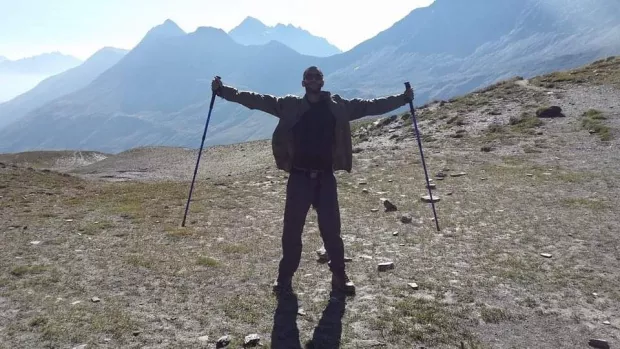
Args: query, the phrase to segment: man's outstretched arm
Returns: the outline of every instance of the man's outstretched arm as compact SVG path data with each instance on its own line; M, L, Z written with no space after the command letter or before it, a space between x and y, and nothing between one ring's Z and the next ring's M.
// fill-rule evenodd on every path
M238 103L250 109L262 111L277 117L281 117L281 98L266 94L261 94L249 91L240 91L232 87L224 85L218 77L213 80L212 87L213 91L219 96L229 101Z
M346 105L347 111L351 121L367 116L380 115L393 111L405 105L414 98L413 91L412 89L408 89L402 94L395 95L372 99L359 99L359 98L347 100L343 98L342 102Z

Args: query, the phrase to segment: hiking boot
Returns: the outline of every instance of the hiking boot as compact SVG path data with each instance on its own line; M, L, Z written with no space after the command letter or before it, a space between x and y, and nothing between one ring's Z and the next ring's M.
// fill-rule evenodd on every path
M355 294L355 286L354 284L345 273L344 276L337 276L336 274L332 274L332 290L337 291L343 292L347 295L351 296Z
M288 279L281 281L280 281L276 279L273 284L273 292L278 295L284 294L288 294L293 293L292 286L292 279Z

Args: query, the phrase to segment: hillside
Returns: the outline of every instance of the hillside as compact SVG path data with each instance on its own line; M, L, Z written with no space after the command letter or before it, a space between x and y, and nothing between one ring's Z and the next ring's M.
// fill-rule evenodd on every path
M180 227L197 151L164 147L133 149L85 166L51 172L42 167L28 169L35 159L69 155L36 153L3 155L0 159L0 230L4 236L0 278L0 342L11 347L141 346L214 347L219 338L229 334L230 348L241 347L246 335L258 334L264 347L301 347L312 339L315 348L492 348L533 347L586 348L594 340L605 340L612 349L620 343L620 258L617 241L620 170L620 99L620 58L609 58L581 68L527 79L513 78L453 99L431 103L417 109L426 162L434 183L440 232L436 232L429 205L419 201L427 192L409 114L354 122L355 148L353 172L337 174L348 273L357 285L357 295L349 299L329 292L329 271L314 251L322 247L314 210L307 216L301 265L293 282L297 297L277 299L270 294L280 254L280 239L287 175L275 169L268 140L205 149L185 229ZM397 212L384 212L382 197L397 205ZM378 263L394 262L394 269L378 273ZM561 113L549 113L551 105L561 107Z
M210 98L210 79L219 74L227 84L243 89L278 95L303 93L300 86L301 72L310 65L319 65L326 74L326 88L347 98L368 98L403 92L403 81L411 81L416 91L417 103L422 104L435 99L448 99L514 76L530 77L552 71L572 68L620 52L620 5L614 0L553 0L514 0L502 1L478 0L465 3L452 0L437 0L431 6L414 10L393 26L349 51L328 57L312 57L300 54L283 44L274 41L262 46L246 46L238 44L222 30L203 26L192 33L185 33L171 21L154 28L139 45L114 66L84 88L45 105L24 116L19 124L0 131L0 152L49 149L85 149L113 153L140 146L167 146L198 147ZM224 144L270 138L277 119L218 99L206 144Z
M244 45L263 45L268 43L273 40L280 42L291 48L301 54L306 55L320 57L327 57L343 52L332 44L331 44L324 38L315 36L306 30L292 25L277 24L276 26L267 26L258 19L251 17L247 17L237 26L227 33L237 42Z

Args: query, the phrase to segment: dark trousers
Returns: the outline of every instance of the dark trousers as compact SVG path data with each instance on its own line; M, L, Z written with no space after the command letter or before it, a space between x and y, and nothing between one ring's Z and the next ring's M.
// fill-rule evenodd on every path
M285 280L292 277L298 268L300 263L302 248L302 234L308 212L311 205L316 209L318 221L319 231L330 260L329 267L332 272L343 277L345 272L344 253L344 246L340 235L341 231L341 226L336 179L333 172L324 172L313 176L307 172L292 170L288 180L283 226L282 245L283 255L279 265L279 280Z

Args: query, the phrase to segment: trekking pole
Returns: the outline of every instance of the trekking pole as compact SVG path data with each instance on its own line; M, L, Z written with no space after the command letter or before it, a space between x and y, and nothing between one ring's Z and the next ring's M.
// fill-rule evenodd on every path
M421 141L416 119L415 112L412 101L409 101L409 104L412 116L413 124L415 129L416 135L421 157L424 170L426 181L433 212L436 225L437 231L440 231L433 198L427 170L424 158ZM406 89L410 89L411 87L409 82L405 82Z
M210 103L210 106L206 123L203 134L199 154L198 152L198 157L195 168L191 185L190 189L183 219L181 227L185 227L186 218L188 211L191 199L191 197L199 165L200 160L205 139L213 107L216 95L215 91L213 91Z

